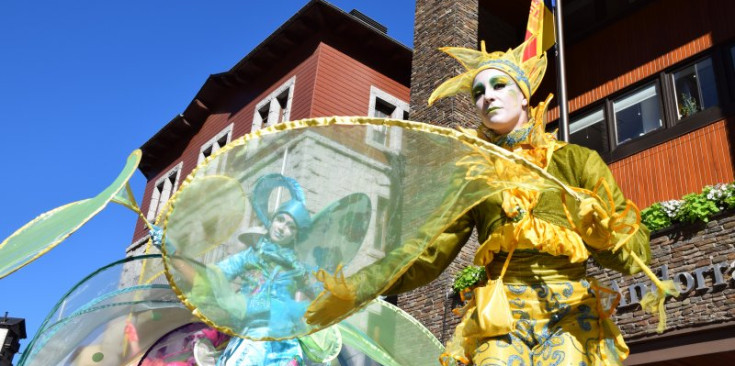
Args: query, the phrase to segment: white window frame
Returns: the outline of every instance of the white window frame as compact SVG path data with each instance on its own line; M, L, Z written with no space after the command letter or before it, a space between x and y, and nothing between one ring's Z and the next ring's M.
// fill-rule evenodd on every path
M256 130L290 120L290 116L292 105L296 76L293 76L263 99L257 104L254 111L253 120L251 131ZM282 108L278 100L279 97L287 93L287 96L285 108ZM264 119L260 111L266 108L268 109L267 117Z
M215 153L224 146L224 145L220 146L219 141L226 136L225 145L230 142L232 137L233 123L232 123L226 127L209 140L202 145L199 152L197 164L198 164L205 160L209 156L213 155ZM211 151L209 155L205 156L204 152L211 148Z
M400 150L402 137L400 128L391 128L389 131L387 126L370 126L366 132L365 142L369 145L384 150L391 150L395 151ZM391 119L396 119L403 120L406 113L407 115L410 111L409 103L399 99L376 87L371 84L370 92L370 96L368 112L368 116L375 117L377 103L379 98L384 103L394 107L393 111L390 116ZM377 133L386 133L386 140L383 145L375 141L374 136Z
M146 218L151 222L154 222L158 214L173 194L177 190L183 165L183 161L182 161L168 171L158 179L152 187L153 191L152 192L151 199ZM166 183L170 182L170 178L175 175L173 183L170 186ZM159 191L158 187L163 183L163 188ZM161 199L165 197L165 201Z

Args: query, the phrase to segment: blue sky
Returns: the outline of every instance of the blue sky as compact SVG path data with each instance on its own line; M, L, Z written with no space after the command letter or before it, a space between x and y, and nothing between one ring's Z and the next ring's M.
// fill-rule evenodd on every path
M209 75L226 71L303 6L308 0L252 1L91 1L31 1L9 0L0 5L0 152L4 164L0 188L0 238L4 238L41 213L66 203L94 196L115 179L130 152L140 146L174 116L183 111ZM123 257L132 237L136 215L121 206L111 205L66 241L36 261L0 281L0 315L7 311L11 317L25 317L29 337L20 343L23 350L51 308L67 290L93 270ZM333 4L346 11L356 8L388 27L388 35L412 48L414 1L334 0ZM138 199L142 197L145 180L138 171L131 182Z

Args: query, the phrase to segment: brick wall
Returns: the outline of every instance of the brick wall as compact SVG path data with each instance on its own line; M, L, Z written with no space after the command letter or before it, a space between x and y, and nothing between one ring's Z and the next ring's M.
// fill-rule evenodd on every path
M662 278L661 266L666 265L669 279L678 279L679 285L685 291L677 298L669 298L666 303L666 311L668 318L667 328L664 334L674 332L679 334L693 332L703 327L735 326L735 279L735 212L728 212L705 224L679 226L655 235L651 240L652 260L650 267ZM439 279L424 287L399 297L399 305L421 321L444 343L448 340L459 320L450 311L460 305L455 297L448 297L453 276L461 260L456 262ZM616 272L602 269L590 260L588 267L588 275L597 278L602 285L609 287L616 285L624 299L613 317L627 341L643 341L656 336L657 319L651 315L644 313L630 293L631 286L636 284L651 288L650 281L641 273L631 276L624 276ZM638 299L642 294L637 289ZM719 280L715 270L721 274Z
M467 125L478 118L473 111L469 96L462 96L440 100L430 107L426 103L432 91L444 81L464 71L463 67L455 60L437 49L446 46L477 47L478 8L478 0L457 0L453 1L431 0L418 0L416 6L414 36L414 54L412 64L411 89L411 120L429 122L443 126L451 126L455 124Z
M432 107L427 106L427 100L432 91L445 80L464 71L461 64L437 49L447 45L477 48L478 4L477 0L458 0L454 1L428 0L418 0L416 4L414 39L414 53L412 65L411 90L411 120L427 122L446 127L457 125L469 126L477 120L470 98L464 95L437 101ZM477 247L477 240L473 237L459 255L458 259L438 278L430 284L399 296L398 305L422 322L444 343L451 336L456 321L451 312L451 300L447 296L455 274L462 268L470 263Z

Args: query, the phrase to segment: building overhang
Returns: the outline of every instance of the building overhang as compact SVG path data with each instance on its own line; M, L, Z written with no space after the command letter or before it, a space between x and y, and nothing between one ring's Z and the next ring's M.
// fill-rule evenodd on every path
M141 146L143 157L139 168L147 179L151 179L182 154L192 137L199 131L209 115L215 111L221 102L236 92L244 92L254 96L258 94L258 89L268 85L263 79L263 75L273 74L274 65L294 55L295 50L305 44L327 43L406 86L410 85L412 50L387 35L382 28L359 14L352 15L322 0L312 0L288 20L228 71L210 75L185 110L170 121L150 139Z

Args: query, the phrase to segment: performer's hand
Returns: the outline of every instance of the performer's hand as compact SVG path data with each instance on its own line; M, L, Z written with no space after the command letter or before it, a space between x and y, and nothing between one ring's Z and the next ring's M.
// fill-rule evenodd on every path
M339 265L335 271L334 276L321 269L315 273L316 279L323 283L324 289L309 306L306 311L305 317L308 324L320 326L326 325L348 313L355 307L356 293L355 287L345 278L342 265Z
M611 227L611 217L615 213L607 212L596 198L584 198L580 204L578 213L579 221L578 233L587 244L592 247L599 250L610 249L612 245L611 241L613 235L613 231Z
M342 317L354 309L355 305L354 299L348 300L342 299L325 290L317 296L317 297L308 307L305 314L305 319L308 324L321 327L331 324L333 321Z

